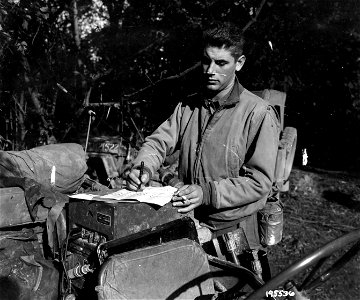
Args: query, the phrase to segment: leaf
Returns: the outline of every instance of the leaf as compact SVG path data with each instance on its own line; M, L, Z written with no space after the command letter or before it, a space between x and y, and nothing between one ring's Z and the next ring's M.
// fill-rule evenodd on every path
M19 51L23 53L27 50L27 43L24 41L20 42L22 43L18 43L16 44L18 51Z
M22 26L24 30L28 30L28 23L25 19L22 24Z
M20 0L9 0L9 2L15 4L16 5L20 3Z

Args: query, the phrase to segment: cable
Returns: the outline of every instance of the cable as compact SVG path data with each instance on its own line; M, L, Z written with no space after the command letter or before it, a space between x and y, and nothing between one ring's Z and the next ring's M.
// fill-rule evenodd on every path
M67 294L71 294L71 280L68 275L67 272L65 264L67 259L66 257L67 253L68 245L70 237L73 231L77 229L78 228L75 228L70 230L66 237L65 241L63 243L60 248L60 262L62 266L63 270L63 273L61 277L60 288L61 297ZM66 289L65 290L64 283L64 277L66 277L67 285Z

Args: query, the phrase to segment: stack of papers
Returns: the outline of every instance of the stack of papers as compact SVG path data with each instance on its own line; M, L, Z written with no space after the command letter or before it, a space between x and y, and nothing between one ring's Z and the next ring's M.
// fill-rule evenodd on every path
M170 186L166 186L164 187L147 187L142 191L137 192L135 191L130 191L126 189L115 190L117 191L112 190L108 191L104 194L104 192L97 192L78 194L71 195L68 197L72 198L93 201L100 201L114 203L122 202L135 201L146 203L154 204L162 206L171 201L172 197L177 190L178 189Z

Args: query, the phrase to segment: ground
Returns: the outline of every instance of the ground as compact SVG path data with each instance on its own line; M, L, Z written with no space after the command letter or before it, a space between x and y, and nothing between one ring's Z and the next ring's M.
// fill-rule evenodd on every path
M290 190L281 196L284 206L284 228L282 241L277 245L270 247L269 256L273 274L276 275L290 265L328 242L353 230L360 227L360 174L351 174L343 172L328 171L311 168L293 168L290 178ZM357 256L331 278L312 293L311 300L321 300L325 299L338 300L360 299L360 253ZM303 272L302 277L296 278L297 283L305 276ZM330 263L335 258L329 258Z

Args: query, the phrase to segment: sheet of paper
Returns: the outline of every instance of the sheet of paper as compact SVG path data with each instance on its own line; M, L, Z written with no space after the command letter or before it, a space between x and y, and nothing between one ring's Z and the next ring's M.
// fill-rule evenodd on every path
M126 189L121 189L114 192L108 192L104 195L103 191L100 195L99 193L95 194L97 192L70 195L71 198L87 200L94 201L101 201L114 203L119 202L132 201L136 201L164 206L166 203L170 202L173 195L178 189L170 186L166 186L164 187L147 187L141 192L130 191Z
M70 198L86 200L91 200L95 197L99 197L99 195L87 193L80 193L82 194L77 194L69 195Z
M105 199L123 200L130 199L134 199L140 202L155 204L162 206L169 202L174 194L178 189L170 186L164 187L146 187L143 191L139 192L130 191L125 189L122 189L115 192L99 197Z

